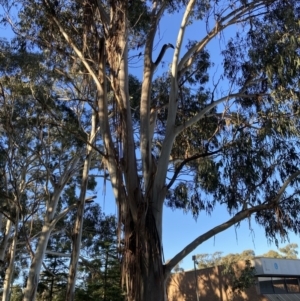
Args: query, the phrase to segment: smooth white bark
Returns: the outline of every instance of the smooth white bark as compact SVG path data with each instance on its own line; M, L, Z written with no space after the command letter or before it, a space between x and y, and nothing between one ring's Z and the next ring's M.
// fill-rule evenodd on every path
M10 298L11 285L12 285L14 270L15 257L16 253L16 248L18 237L18 225L19 221L18 217L19 213L17 210L17 215L15 225L15 230L14 235L9 251L9 263L7 268L5 272L5 276L3 286L2 301L8 301Z
M80 156L78 156L73 158L65 168L64 172L61 177L58 184L55 187L53 195L47 203L46 210L43 227L41 233L39 237L37 246L31 264L29 271L26 287L24 291L24 296L23 301L33 301L35 300L37 288L39 280L40 272L45 253L46 248L52 231L59 218L62 218L69 212L70 208L74 208L78 204L71 206L62 212L55 218L56 210L60 196L64 187L68 181L75 173L78 167Z
M71 259L69 267L69 271L67 284L66 301L70 301L74 300L75 286L76 279L77 273L78 260L80 255L80 249L82 237L83 220L86 195L88 183L88 179L90 168L92 156L92 145L94 142L96 135L96 118L97 112L93 111L92 120L92 124L91 131L89 135L89 140L87 146L87 154L84 163L83 171L82 172L81 187L75 223L72 234L72 246Z
M196 0L190 0L187 6L183 16L180 28L178 34L171 69L171 85L169 98L168 111L167 123L166 130L166 134L162 146L160 157L158 162L157 171L154 179L153 192L153 199L156 200L157 205L155 209L155 218L157 226L157 230L160 238L162 242L162 224L163 208L163 204L165 197L166 192L165 185L165 181L169 164L169 159L175 137L175 122L177 110L177 98L178 84L177 79L178 67L178 63L182 46L184 35L189 19L190 15L195 4Z
M6 220L6 225L3 239L2 240L0 246L0 260L3 261L4 261L5 252L6 252L8 245L8 243L10 236L12 228L12 221L9 219Z

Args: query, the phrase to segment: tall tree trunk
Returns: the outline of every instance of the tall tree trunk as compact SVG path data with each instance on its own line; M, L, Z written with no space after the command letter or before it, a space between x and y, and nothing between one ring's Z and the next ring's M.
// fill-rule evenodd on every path
M27 282L24 294L23 301L34 301L36 297L36 293L39 281L40 272L45 253L50 236L53 229L56 223L68 213L71 209L75 208L76 204L70 206L62 212L55 217L57 210L56 210L61 193L66 184L76 171L78 164L80 160L80 156L73 158L65 168L64 172L61 177L59 183L55 184L55 189L53 194L51 198L47 203L47 207L44 220L44 224L40 235L34 257L33 257L29 271Z
M15 226L15 231L12 243L10 247L9 254L9 264L7 268L5 273L5 277L3 286L3 290L2 301L8 301L10 298L10 292L11 284L13 280L14 268L15 257L16 251L16 247L18 236L18 221L19 223L18 217L19 213L17 211L17 214Z
M85 159L82 174L81 188L77 213L72 235L72 241L73 245L69 269L67 288L66 295L66 301L73 301L74 297L76 278L77 268L80 252L80 248L82 237L83 220L86 195L88 183L88 179L91 161L92 146L91 145L95 139L96 131L96 116L97 112L93 111L92 122L92 128L89 137L89 142L87 146L87 155Z
M145 219L141 218L139 224L134 224L127 215L127 221L125 227L125 251L122 269L122 277L125 282L128 301L164 301L165 292L164 283L164 274L162 258L162 250L159 236L151 207L144 211Z
M106 301L107 295L107 282L108 266L108 250L107 248L105 255L105 260L104 275L104 288L103 301Z
M2 229L3 215L4 214L0 212L0 231Z
M38 287L39 280L39 276L44 256L45 252L49 239L52 230L49 224L45 224L42 229L41 235L40 235L38 243L35 254L32 261L29 272L25 291L23 301L34 301L36 297L37 285Z
M155 167L151 155L151 139L149 103L151 89L147 92L143 88L143 108L141 108L141 134L142 138L141 145L141 153L143 164L143 181L140 181L137 168L136 149L133 132L133 128L128 87L128 30L127 1L113 2L111 6L111 16L112 30L108 32L106 40L106 53L110 68L111 85L113 89L120 118L120 138L123 148L118 157L119 161L115 169L108 164L109 173L113 184L119 180L121 189L115 195L119 211L119 233L122 229L124 236L124 251L122 265L122 283L126 288L127 295L126 300L131 301L164 301L164 276L160 233L157 226L154 214L157 209L157 202L153 198L153 179L155 175ZM151 60L152 43L150 40L146 63L149 73L144 79L150 83L154 67ZM113 152L106 143L107 152ZM105 79L105 68L103 72Z
M52 274L51 279L51 283L49 297L49 301L52 301L53 295L54 280L54 276Z
M82 234L83 221L85 201L85 197L87 185L88 172L90 163L90 155L88 155L86 160L84 164L84 176L82 182L84 186L81 190L80 198L80 202L77 211L77 213L72 235L72 248L71 259L69 269L68 280L67 284L66 301L73 301L74 299L75 286L77 269L78 261L80 253L80 249Z
M4 261L5 253L8 245L8 241L9 239L12 226L12 221L9 219L7 219L6 224L5 232L2 240L0 246L0 260L3 261Z

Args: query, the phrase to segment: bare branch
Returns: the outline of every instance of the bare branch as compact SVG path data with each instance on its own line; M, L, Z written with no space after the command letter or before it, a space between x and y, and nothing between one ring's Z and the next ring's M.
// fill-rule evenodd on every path
M49 13L50 17L57 26L59 30L65 39L68 44L69 44L83 64L93 79L96 85L97 86L101 86L101 85L98 78L96 73L94 72L86 59L83 54L78 48L66 31L65 31L63 27L54 14L50 14ZM48 0L43 0L44 4L51 10Z
M206 116L204 115L219 104L230 99L235 98L255 97L258 95L256 94L249 94L239 93L235 93L227 96L223 97L218 100L215 101L210 104L197 114L188 120L183 124L179 126L175 129L175 134L176 136L185 129L194 124Z
M105 10L105 9L100 1L101 0L97 0L97 4L99 11L101 19L103 23L104 27L108 27L109 23L109 17Z
M167 184L167 189L169 189L173 184L176 180L178 175L184 166L188 163L197 159L202 158L208 157L221 152L223 148L221 148L217 150L212 152L207 152L200 154L196 154L182 161L176 169L168 185Z
M271 205L263 204L239 212L230 219L224 223L217 226L203 234L199 236L193 241L184 248L168 262L165 266L166 276L169 274L176 264L177 264L185 257L193 251L199 245L217 234L222 232L241 221L250 216L254 213L268 208Z

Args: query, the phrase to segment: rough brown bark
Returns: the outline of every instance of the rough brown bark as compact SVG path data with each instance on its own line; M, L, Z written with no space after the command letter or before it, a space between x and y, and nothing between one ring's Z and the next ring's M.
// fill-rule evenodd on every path
M145 215L145 218L141 218L139 223L134 224L128 215L125 227L125 251L123 261L122 276L127 292L127 300L130 301L140 300L153 301L164 301L164 274L162 258L162 251L160 239L157 231L156 224L151 208L140 212Z

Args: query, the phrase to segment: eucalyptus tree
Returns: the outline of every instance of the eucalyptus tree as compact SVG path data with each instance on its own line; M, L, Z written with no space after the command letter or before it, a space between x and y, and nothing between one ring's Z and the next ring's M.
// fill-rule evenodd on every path
M31 131L32 125L25 121L27 116L27 110L30 109L30 105L26 103L26 96L28 93L28 86L23 84L18 73L19 64L21 60L19 54L12 52L10 47L5 43L1 43L1 57L0 61L1 67L1 104L0 108L1 120L1 173L2 177L1 198L1 214L5 216L6 225L3 234L3 238L1 242L0 253L1 258L5 271L2 299L7 301L9 297L9 289L13 279L17 242L21 235L20 227L24 227L27 220L33 217L39 204L39 200L37 196L37 192L40 187L38 183L41 170L41 167L37 164L38 158L36 151L32 151L32 140L35 140L35 133ZM29 63L32 57L28 56L27 60ZM22 76L27 76L25 72Z
M270 250L266 253L261 256L268 257L277 258L296 259L298 258L298 252L299 254L298 250L297 252L298 244L294 243L291 243L285 246L286 247L279 248L279 253L278 251Z
M64 88L62 95L59 87L67 84L66 80L62 81L45 68L46 62L43 55L29 52L24 49L6 47L1 48L1 63L2 67L1 76L2 97L1 106L1 126L3 133L3 151L5 164L4 173L6 179L4 199L1 205L2 213L6 213L7 219L7 224L1 248L5 252L13 221L15 225L15 231L9 264L6 270L4 286L3 300L7 300L9 293L9 289L12 278L14 261L16 250L17 237L21 237L26 245L31 258L31 262L24 297L33 300L35 295L46 249L51 233L55 229L57 222L71 210L80 207L76 199L62 211L61 205L61 195L73 178L79 176L86 157L85 145L82 141L85 137L85 126L83 122L79 123L76 115L73 111L80 112L80 106L71 108L77 104L71 99L67 105L61 100L68 95L68 90ZM62 125L64 131L70 131L67 136L61 135ZM18 45L21 42L17 40L13 41ZM21 226L21 235L17 228ZM82 198L85 200L86 189ZM72 134L76 130L76 135Z
M164 300L165 281L176 264L205 240L251 216L265 228L267 237L276 241L278 236L286 236L290 230L299 232L298 178L299 174L298 134L299 22L299 1L265 0L231 0L225 1L211 0L96 1L91 0L81 1L20 0L3 2L8 13L10 2L18 2L19 13L15 24L12 18L6 18L23 41L38 47L51 58L50 68L67 78L71 75L80 77L84 75L94 82L95 107L101 136L95 143L102 156L101 165L108 172L118 210L118 224L120 236L124 241L122 268L123 283L127 291L127 300ZM172 207L191 211L196 218L203 209L212 214L216 206L224 206L230 215L229 220L200 235L169 261L164 264L162 250L162 224L164 203ZM159 26L163 15L181 12L182 18L176 41L166 41L157 58L152 57ZM130 55L137 52L143 57L143 81L133 95L139 94L139 101L132 99L129 89ZM218 36L224 43L223 52L217 56L223 59L222 66L214 66L209 46ZM174 53L169 72L161 77L154 75L167 51ZM185 31L190 24L203 28L194 41L185 42ZM228 29L234 26L236 32L227 41ZM216 79L216 67L222 68L220 79Z
M270 249L267 253L261 254L257 254L257 256L253 250L245 250L240 253L232 253L222 256L222 252L216 252L212 254L197 254L196 256L197 264L199 269L203 268L212 267L225 264L235 263L241 261L251 260L257 257L267 257L278 258L297 259L298 251L297 252L298 244L294 243L290 243L283 247L278 249L279 252Z

